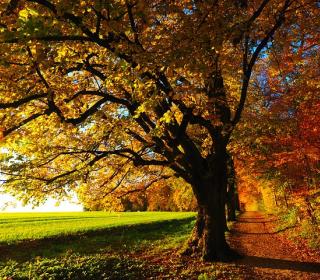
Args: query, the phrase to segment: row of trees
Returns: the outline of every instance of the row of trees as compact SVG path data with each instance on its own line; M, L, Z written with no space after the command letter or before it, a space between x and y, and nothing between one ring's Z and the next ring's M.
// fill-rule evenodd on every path
M192 191L191 187L180 178L171 177L170 179L158 181L152 184L152 185L148 182L137 184L124 193L122 190L115 191L106 196L101 196L101 190L95 191L93 190L92 185L84 185L77 191L79 199L87 211L95 211L99 210L108 211L197 211L197 203Z
M232 148L236 157L237 171L242 174L242 181L240 185L254 185L255 194L269 211L280 211L289 227L296 226L296 233L304 236L308 236L315 246L320 246L319 240L320 208L320 194L319 190L320 174L320 147L319 114L320 97L319 93L320 75L319 64L320 60L318 27L314 26L314 33L303 34L300 26L296 26L292 31L282 35L292 44L281 47L286 48L282 55L273 50L267 60L267 64L257 66L264 70L266 79L261 80L258 75L254 80L254 88L251 100L238 131L240 140ZM257 101L262 92L265 97L262 101ZM306 18L305 26L310 24ZM295 37L295 42L291 41ZM249 166L250 172L247 171Z
M229 247L225 239L225 205L230 181L228 169L228 145L231 141L239 144L234 150L237 155L243 153L244 134L250 131L246 126L237 126L241 118L249 91L250 111L255 110L261 114L263 110L269 110L274 101L266 102L266 97L289 96L290 92L282 90L287 82L290 89L301 74L268 73L268 67L275 62L273 55L282 61L304 42L317 36L318 2L307 0L204 1L198 0L185 1L77 0L70 1L50 0L13 0L1 2L0 41L1 46L0 69L0 113L4 152L1 156L1 172L6 177L4 187L22 199L40 201L48 195L65 196L72 190L88 190L83 195L99 194L101 199L115 192L126 195L173 176L181 178L190 185L197 201L198 217L190 241L190 253L199 252L205 260L230 259L236 255ZM277 79L282 79L279 85L282 91L275 91L271 85L278 85ZM253 130L250 136L255 137L259 130ZM256 94L257 83L261 91L260 95ZM292 115L291 108L283 113ZM312 67L311 62L304 67Z

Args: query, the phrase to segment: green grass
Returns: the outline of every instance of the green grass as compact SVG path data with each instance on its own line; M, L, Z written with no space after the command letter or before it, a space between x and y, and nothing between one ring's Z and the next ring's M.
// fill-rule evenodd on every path
M196 257L189 258L181 257L178 253L183 249L195 222L194 213L154 212L110 213L94 212L92 213L56 213L0 214L0 230L6 227L6 233L0 232L5 238L0 247L0 280L94 280L177 279L181 280L198 279L244 279L244 277L235 278L234 275L240 271L235 265L203 263ZM33 239L29 237L25 240L17 237L24 229L32 233ZM68 230L61 233L61 228Z
M88 256L81 256L77 254L68 254L60 258L46 259L48 258L39 258L33 261L29 261L24 263L19 263L15 261L10 261L5 264L0 264L0 280L72 280L76 279L81 280L120 280L147 279L153 279L153 275L158 275L162 273L161 267L153 266L148 266L148 270L144 268L148 265L144 262L130 259L123 257L97 254Z
M27 240L6 245L0 245L0 263L10 259L20 261L25 261L40 257L50 258L63 256L70 252L76 253L82 255L89 255L99 253L116 253L118 254L141 251L150 251L159 252L168 249L175 248L181 246L188 237L194 223L194 218L192 218L170 220L145 224L139 224L128 226L113 227L100 230L86 232L64 236L57 236L41 239Z
M1 214L0 226L6 228L8 236L1 232L7 243L0 244L0 279L29 280L54 280L83 279L87 280L112 279L150 279L161 275L167 275L170 279L174 279L171 275L177 272L170 267L166 267L161 263L149 261L149 257L159 256L167 250L179 250L189 236L194 223L194 213L155 212L137 213L108 213L94 212L92 213L77 213L13 214ZM23 227L32 233L33 239L22 240L17 238L20 234L16 229L23 230ZM67 224L70 228L61 234L61 228L66 229ZM85 222L85 227L80 226L83 222ZM8 231L9 225L13 231ZM8 240L12 240L9 245Z
M171 220L184 219L194 217L195 214L191 212L123 212L119 213L97 212L78 212L74 213L67 212L63 213L0 213L0 244L10 244L25 240L31 240L73 235L81 233L90 232L118 227L158 222Z

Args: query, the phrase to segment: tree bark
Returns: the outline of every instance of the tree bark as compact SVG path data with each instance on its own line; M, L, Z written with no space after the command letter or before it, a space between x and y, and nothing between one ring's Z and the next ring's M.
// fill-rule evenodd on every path
M204 174L200 177L195 178L193 188L196 188L198 195L196 195L199 207L197 219L187 246L189 247L183 252L186 254L200 254L205 261L229 261L240 256L230 248L225 237L225 228L226 220L225 209L227 186L227 168L226 153L223 153L215 154L211 161L209 172Z
M202 255L204 260L209 261L220 260L224 261L232 259L233 253L230 248L226 241L225 236L225 204L220 190L215 190L215 194L211 196L209 202L206 206L204 210L204 226L202 238Z

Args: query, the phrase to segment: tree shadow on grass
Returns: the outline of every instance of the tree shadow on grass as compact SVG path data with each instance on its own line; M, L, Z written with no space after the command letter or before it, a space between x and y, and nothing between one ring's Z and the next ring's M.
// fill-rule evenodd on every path
M268 258L253 256L244 256L244 258L237 261L236 263L239 264L243 264L251 267L255 267L268 268L274 269L289 270L305 272L313 272L320 273L320 263L308 262L291 261L291 260L276 259Z
M122 226L112 228L95 230L70 234L47 238L34 240L26 240L18 243L6 245L7 244L0 244L0 262L4 262L10 259L21 262L26 261L38 256L42 257L53 258L63 255L67 252L71 252L78 253L82 255L115 251L119 252L123 251L128 252L133 252L157 245L162 248L166 246L174 246L181 243L182 240L187 238L190 233L194 223L194 218L187 218L185 219L146 223L142 224Z

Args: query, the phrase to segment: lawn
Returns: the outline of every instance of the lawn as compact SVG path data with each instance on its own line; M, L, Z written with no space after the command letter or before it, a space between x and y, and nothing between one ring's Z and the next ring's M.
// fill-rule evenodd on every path
M185 243L192 229L194 222L195 213L169 212L140 212L118 213L86 212L84 213L43 213L11 214L0 214L0 230L1 234L0 253L0 279L28 280L26 279L41 280L92 279L96 280L115 279L160 279L164 276L174 280L181 263L175 269L168 261ZM178 276L181 279L189 279L190 270L186 270L186 278ZM160 255L163 259L159 262ZM196 271L196 275L201 273Z
M0 214L0 229L2 241L0 245L0 280L138 280L151 279L192 280L226 279L230 280L247 279L238 274L244 275L245 271L240 267L233 264L213 263L204 263L196 256L189 257L181 255L192 230L195 220L195 213L167 212L141 212L119 213L87 212L83 213L38 213L16 214Z
M119 212L115 213L103 212L66 212L62 213L0 213L0 244L11 244L23 240L30 240L47 238L72 235L76 234L101 230L124 226L130 226L140 224L146 224L165 221L184 219L194 217L195 214L191 212Z

